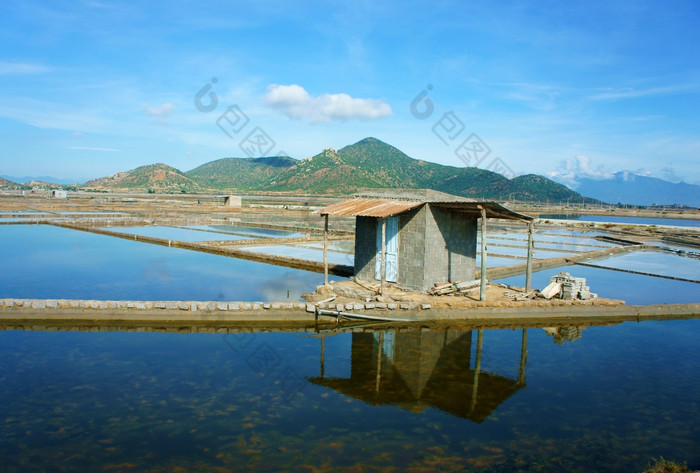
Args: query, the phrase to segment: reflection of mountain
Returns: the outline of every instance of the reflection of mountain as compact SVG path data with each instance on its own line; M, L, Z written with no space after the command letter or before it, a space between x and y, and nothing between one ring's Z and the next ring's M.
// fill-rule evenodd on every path
M349 378L324 378L324 365L325 339L322 339L321 376L308 379L312 383L333 389L343 394L374 405L391 404L416 412L432 406L459 417L468 418L476 422L482 422L500 405L524 385L526 329L523 329L523 341L520 363L520 376L515 380L481 370L481 353L483 342L483 330L478 330L475 359L472 367L472 331L451 331L437 332L425 331L366 333L352 333L351 374Z

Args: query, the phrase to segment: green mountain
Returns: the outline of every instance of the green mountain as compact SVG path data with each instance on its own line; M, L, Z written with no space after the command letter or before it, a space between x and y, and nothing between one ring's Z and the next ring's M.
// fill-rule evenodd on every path
M185 173L164 164L155 164L87 182L86 187L148 190L154 192L202 192L207 190L289 192L342 195L352 194L363 188L427 188L471 198L494 200L558 201L595 202L545 177L531 174L508 179L500 174L485 169L448 166L413 159L394 147L375 138L367 138L339 150L327 149L312 157L299 160L287 157L241 158L224 158L204 164Z
M209 162L185 173L186 176L211 188L224 189L257 190L262 184L267 182L274 176L299 162L295 159L287 157L263 157L261 158L225 158Z
M315 156L300 161L276 174L262 188L271 191L299 191L319 193L348 194L363 188L428 188L470 198L566 201L591 201L562 185L542 176L534 175L519 176L511 180L497 173L483 169L448 166L413 159L394 147L374 138L366 138L357 143L345 147L339 150L327 149Z
M186 176L179 170L164 164L163 163L142 166L130 171L120 172L110 176L96 179L86 182L83 186L98 189L120 189L139 190L153 192L168 193L181 192L188 193L205 191L206 187L198 182Z

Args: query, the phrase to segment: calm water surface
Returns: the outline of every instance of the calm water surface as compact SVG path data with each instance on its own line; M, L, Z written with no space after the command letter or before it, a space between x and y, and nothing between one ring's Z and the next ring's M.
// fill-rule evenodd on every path
M0 225L0 259L3 263L3 269L0 273L0 297L31 298L133 300L236 300L287 301L287 290L291 300L297 300L302 293L311 291L324 280L321 274L238 259L133 241L45 225ZM202 235L217 235L209 233L190 231Z
M618 216L596 215L579 215L557 214L551 214L549 215L541 215L540 219L556 219L577 220L595 222L605 222L627 224L661 225L674 226L696 227L700 226L700 220L686 219L671 219L647 217L628 217Z
M700 344L696 343L700 320L636 322L603 327L529 328L526 334L527 360L521 359L523 329L483 330L481 338L477 330L412 330L338 334L321 339L299 334L199 334L0 331L0 468L6 472L62 471L163 472L206 471L524 471L599 472L641 471L652 456L683 460L700 469Z

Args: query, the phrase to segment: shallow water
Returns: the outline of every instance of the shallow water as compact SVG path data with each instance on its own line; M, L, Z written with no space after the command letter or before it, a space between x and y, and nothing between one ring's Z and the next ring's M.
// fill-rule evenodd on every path
M700 227L700 220L686 219L673 219L646 217L630 217L618 216L596 215L575 215L553 214L551 215L541 215L539 218L543 220L550 219L558 219L575 220L595 222L605 222L625 224L660 225L672 226Z
M121 227L105 228L109 230L124 233L153 237L158 238L191 242L198 241L235 240L244 240L252 238L251 236L237 235L226 233L203 232L192 229L175 227L161 226L145 226L143 227Z
M700 468L700 403L700 346L696 341L700 320L684 320L549 330L529 328L526 337L527 358L521 369L522 330L483 330L480 356L477 330L436 332L426 330L373 333L344 333L324 339L292 334L198 334L42 332L0 331L0 456L4 472L64 471L169 472L194 471L496 471L640 472L653 456L688 461L690 468Z
M288 298L296 301L302 293L311 291L324 280L322 274L187 250L167 247L45 225L0 225L0 259L3 263L3 269L0 273L0 297L31 298L131 300L207 300L284 301Z
M187 228L211 231L222 233L233 233L241 235L245 235L250 237L291 238L307 236L305 233L273 229L231 225L202 225L200 226L189 226L183 228Z
M292 257L317 261L323 261L323 250L318 248L302 246L282 245L277 245L273 246L253 246L239 248L245 251ZM354 254L341 253L329 250L327 256L329 263L336 264L340 264L354 266Z

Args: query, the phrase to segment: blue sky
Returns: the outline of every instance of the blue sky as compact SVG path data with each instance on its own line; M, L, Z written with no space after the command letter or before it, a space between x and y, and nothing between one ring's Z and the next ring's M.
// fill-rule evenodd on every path
M696 1L520 2L365 1L342 2L201 2L9 1L0 4L0 175L47 175L85 180L161 161L185 171L221 157L284 153L302 159L330 146L337 149L371 135L392 144L414 158L456 166L497 167L507 174L556 174L570 182L583 175L604 177L615 171L627 170L678 181L700 184L700 4ZM463 142L472 145L475 139L481 147L459 158L456 153Z

